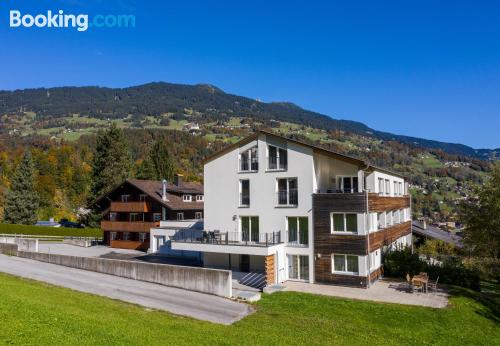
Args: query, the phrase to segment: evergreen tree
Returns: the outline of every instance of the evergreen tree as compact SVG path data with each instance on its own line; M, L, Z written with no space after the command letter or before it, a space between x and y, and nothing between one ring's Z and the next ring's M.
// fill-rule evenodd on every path
M142 162L139 167L136 175L138 179L151 180L157 180L156 176L156 169L151 157L150 153L149 152L147 156Z
M26 150L23 159L17 168L13 177L11 186L6 195L4 213L4 222L16 224L35 224L37 220L37 214L39 206L39 199L34 187L34 167L31 152Z
M472 251L481 256L489 256L500 257L500 163L496 163L493 168L488 180L481 186L476 189L474 198L461 204L461 218L465 225L464 234L464 241L470 247Z
M130 175L132 165L130 152L123 131L113 124L108 130L99 132L96 139L96 147L94 153L92 164L91 183L91 199L95 199L108 191L128 178Z
M149 159L153 164L155 172L155 180L161 180L165 179L168 181L173 181L174 175L174 166L171 158L170 151L168 143L165 139L160 137L161 138L156 139L149 154Z

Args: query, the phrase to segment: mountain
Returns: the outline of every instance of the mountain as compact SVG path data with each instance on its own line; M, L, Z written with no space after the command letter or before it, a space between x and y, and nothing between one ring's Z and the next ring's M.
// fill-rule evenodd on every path
M323 114L306 110L292 103L280 102L265 103L245 97L229 94L214 86L208 84L188 85L157 82L125 88L110 88L93 86L83 87L66 87L27 89L10 91L0 91L0 115L16 116L28 113L35 113L37 120L52 120L77 114L81 116L102 119L121 119L125 116L130 116L134 119L171 113L181 116L187 108L203 118L214 120L223 120L232 116L253 118L264 122L275 121L294 123L327 130L340 130L383 140L393 140L415 147L439 149L447 153L483 159L492 159L500 157L500 149L477 149L461 144L449 143L393 134L373 129L360 122L335 119Z

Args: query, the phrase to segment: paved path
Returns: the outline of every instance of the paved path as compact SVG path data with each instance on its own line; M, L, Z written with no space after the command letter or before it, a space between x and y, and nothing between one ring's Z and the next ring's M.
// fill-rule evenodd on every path
M396 282L383 280L379 280L368 289L306 283L300 282L289 281L284 284L284 290L310 293L324 295L354 299L400 304L415 305L438 308L445 308L448 304L448 295L445 290L439 289L437 293L432 292L428 293L409 293L406 288L406 283L402 282Z
M176 314L217 323L230 324L243 318L254 311L249 305L210 295L134 280L46 263L15 257L0 255L0 271L13 275L45 282L79 291L85 292L116 299L154 309L167 311Z

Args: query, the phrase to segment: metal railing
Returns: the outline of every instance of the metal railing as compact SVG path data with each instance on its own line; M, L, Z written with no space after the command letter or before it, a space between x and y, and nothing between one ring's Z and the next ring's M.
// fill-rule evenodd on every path
M267 233L245 232L231 232L209 231L181 231L174 235L171 240L175 242L198 243L202 243L220 245L232 245L255 246L269 246L283 243L282 235L281 231Z
M276 194L276 204L278 205L289 206L293 206L298 205L298 190L296 189L291 189L287 190L279 191Z

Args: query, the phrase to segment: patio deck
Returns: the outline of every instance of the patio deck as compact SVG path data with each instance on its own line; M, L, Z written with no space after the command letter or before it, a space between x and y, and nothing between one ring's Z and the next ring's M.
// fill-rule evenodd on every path
M420 293L410 293L407 289L406 282L401 281L379 280L367 289L336 286L289 281L284 283L284 291L292 291L316 294L338 297L371 301L422 306L436 308L445 308L448 304L448 295L445 289L438 286L438 292Z

